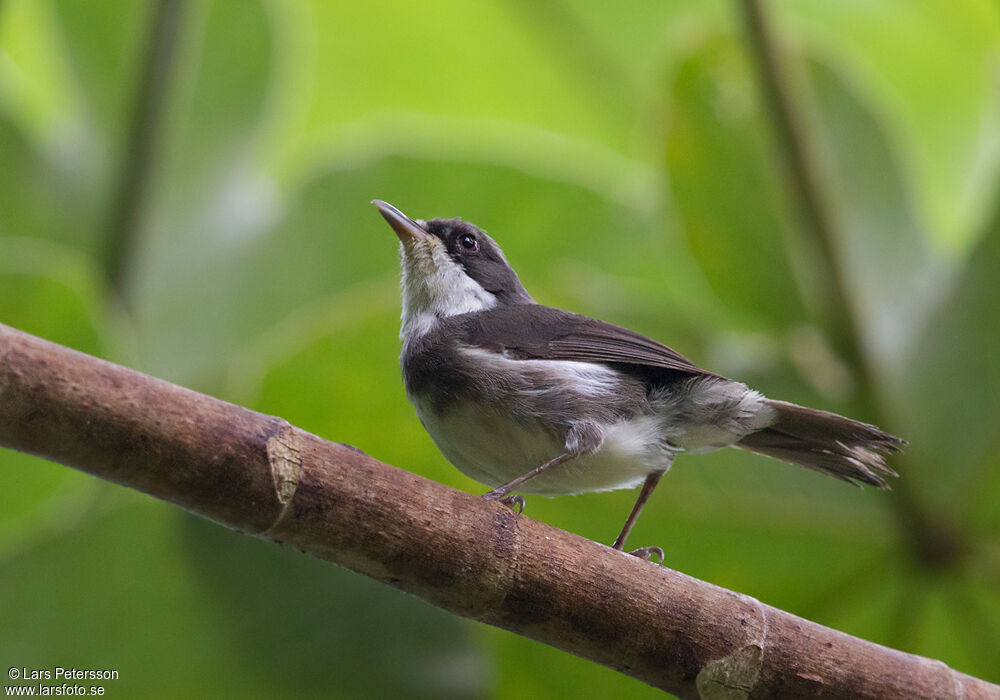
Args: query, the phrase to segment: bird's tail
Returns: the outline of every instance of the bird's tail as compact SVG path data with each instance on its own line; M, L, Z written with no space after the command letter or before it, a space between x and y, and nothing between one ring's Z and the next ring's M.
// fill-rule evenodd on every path
M872 425L857 421L829 412L804 407L791 403L767 399L766 403L776 411L777 418L770 426L743 438L733 446L821 472L856 485L863 483L889 489L885 476L899 476L896 472L885 463L883 455L900 451L905 441Z

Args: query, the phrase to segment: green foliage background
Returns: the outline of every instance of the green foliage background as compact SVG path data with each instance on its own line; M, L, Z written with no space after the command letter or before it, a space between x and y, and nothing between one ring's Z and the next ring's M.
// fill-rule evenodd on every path
M870 380L858 374L823 320L799 206L754 69L737 2L531 2L515 0L346 3L320 0L192 0L182 4L149 129L133 137L159 3L127 0L7 0L0 4L0 322L287 419L299 426L457 488L482 491L441 458L405 401L396 366L398 312L396 239L367 202L382 197L416 217L461 215L495 234L536 299L630 326L663 340L714 371L746 380L770 395L878 420L911 442L894 492L860 491L801 470L736 451L678 461L636 528L633 543L663 545L670 566L850 633L945 661L959 669L1000 683L1000 323L996 317L1000 272L1000 7L989 1L767 2L835 229L835 245ZM122 679L106 684L111 696L540 697L653 697L657 692L616 673L513 635L461 620L348 572L227 531L136 493L6 450L0 454L0 658L6 666L117 668ZM620 493L529 500L527 514L606 543L613 538L635 495ZM112 252L114 229L129 243ZM137 216L115 224L123 205Z

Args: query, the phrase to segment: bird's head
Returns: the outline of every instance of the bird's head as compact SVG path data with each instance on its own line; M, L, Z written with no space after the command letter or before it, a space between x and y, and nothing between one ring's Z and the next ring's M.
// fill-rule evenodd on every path
M400 239L403 308L401 336L406 337L426 333L442 318L460 314L481 311L499 306L533 302L498 245L482 230L457 218L450 219L412 220L395 207L381 200L372 201Z

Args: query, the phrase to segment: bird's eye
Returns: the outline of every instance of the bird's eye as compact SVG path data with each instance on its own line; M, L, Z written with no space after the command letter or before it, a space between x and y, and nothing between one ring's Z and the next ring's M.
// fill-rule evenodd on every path
M480 248L478 242L474 236L470 234L463 234L459 239L460 246L469 251L476 251Z

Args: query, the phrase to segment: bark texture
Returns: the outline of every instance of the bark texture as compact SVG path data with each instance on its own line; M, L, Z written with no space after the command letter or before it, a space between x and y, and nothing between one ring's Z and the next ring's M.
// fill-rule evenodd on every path
M242 532L284 543L409 592L457 614L511 630L610 667L656 687L690 698L1000 698L1000 687L955 671L941 662L897 651L838 632L732 592L590 541L378 461L349 446L325 441L276 417L260 414L45 341L0 324L0 443L142 491Z

